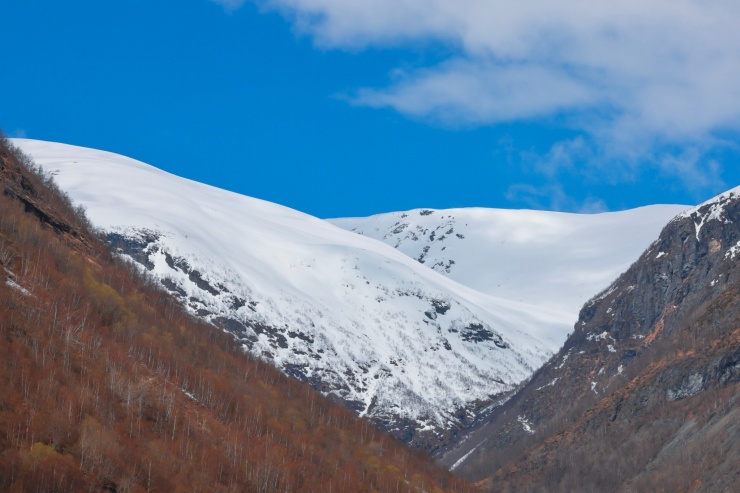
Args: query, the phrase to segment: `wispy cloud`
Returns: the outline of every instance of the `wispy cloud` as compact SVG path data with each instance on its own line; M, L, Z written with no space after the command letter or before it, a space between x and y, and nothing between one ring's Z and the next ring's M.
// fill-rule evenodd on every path
M701 149L688 148L677 154L670 154L663 156L659 163L662 174L679 180L685 188L698 197L703 190L710 189L726 189L727 185L722 179L722 166L717 160L705 157Z
M603 200L593 196L588 195L583 200L579 200L567 194L562 185L553 183L539 186L528 184L515 184L510 186L506 194L506 198L513 203L525 206L529 208L550 210L566 212L589 213L597 213L606 212L610 209Z
M527 152L518 153L518 162L531 172L554 183L562 182L564 178L586 183L616 184L620 183L635 182L641 178L643 172L648 171L667 182L675 183L698 200L708 191L721 191L729 186L722 179L722 165L712 154L711 145L700 145L688 141L680 145L673 144L669 145L639 145L622 149L616 149L594 138L579 136L572 139L556 142L548 152L542 154Z
M454 125L556 119L564 125L582 133L584 140L560 143L551 150L549 158L565 150L572 153L559 158L562 165L575 151L592 155L589 163L616 159L625 177L644 161L682 178L710 171L706 183L712 182L711 165L700 151L728 144L716 135L725 130L740 131L740 3L735 0L520 0L263 0L261 5L282 11L301 32L312 36L321 47L356 50L371 47L403 46L408 43L443 42L450 45L452 56L436 66L413 70L396 77L387 87L359 89L352 100L357 105L392 108L402 113ZM661 157L664 148L678 149Z
M527 63L496 64L489 61L454 59L437 67L401 75L393 86L383 89L361 89L353 100L356 104L378 107L391 107L403 113L416 116L427 117L453 124L463 123L484 124L544 117L563 111L572 111L579 108L585 109L598 102L598 96L583 82L573 77L564 70Z

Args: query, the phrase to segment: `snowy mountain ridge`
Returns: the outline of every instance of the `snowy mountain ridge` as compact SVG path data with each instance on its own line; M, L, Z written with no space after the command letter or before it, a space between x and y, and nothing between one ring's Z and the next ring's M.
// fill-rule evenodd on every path
M251 353L272 361L287 373L310 382L317 388L340 398L350 406L409 441L460 425L468 414L525 379L556 349L536 335L544 329L562 324L559 314L535 306L485 295L445 278L383 243L342 230L326 222L291 209L180 178L140 162L104 151L30 140L13 141L49 173L76 203L85 207L92 222L106 233L114 247L149 271L194 313L236 334Z
M360 414L368 416L399 437L418 446L432 448L445 440L445 435L465 425L534 372L560 345L572 328L581 304L575 297L563 304L560 292L583 291L584 301L608 283L649 245L663 225L684 206L647 207L649 218L640 224L641 213L630 211L608 215L585 216L533 211L500 211L481 209L442 211L418 210L418 220L431 220L445 214L456 224L416 225L427 229L419 255L411 255L404 245L418 246L407 238L392 246L342 229L327 222L282 206L197 183L116 154L61 144L17 139L12 142L41 165L104 232L117 250L150 272L193 313L235 334L251 353L271 361L288 374L307 381L325 393L335 395ZM483 280L501 284L501 274L508 273L509 290L484 289ZM573 225L585 218L603 226L579 229ZM450 266L441 273L428 268L444 261ZM507 241L513 246L508 251L491 245ZM491 263L488 249L500 257L500 264ZM491 214L503 217L506 221L489 224ZM586 250L590 255L583 266L576 265ZM497 273L491 268L503 264L510 271ZM456 249L449 240L453 238L468 249ZM413 226L409 224L394 235L408 234ZM602 241L587 241L595 230ZM386 214L389 228L399 221ZM353 219L331 221L344 226Z
M556 349L561 345L584 303L611 283L648 247L668 221L688 207L680 205L653 205L619 212L595 214L575 214L544 211L473 208L439 210L421 209L375 215L368 217L330 219L332 223L343 228L384 242L446 276L478 291L494 296L546 308L561 316L568 328L564 332L559 326L541 336L551 341Z

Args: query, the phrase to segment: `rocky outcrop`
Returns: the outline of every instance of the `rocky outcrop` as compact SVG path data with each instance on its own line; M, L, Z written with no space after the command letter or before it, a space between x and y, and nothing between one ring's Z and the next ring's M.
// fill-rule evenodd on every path
M53 229L60 240L89 256L95 256L92 240L80 231L92 229L84 214L84 210L75 208L67 195L58 188L51 177L44 177L29 158L21 153L0 132L0 193L23 204L25 211L36 217L45 228Z
M658 485L671 491L684 489L723 490L739 473L740 448L736 439L740 425L738 406L740 374L740 196L737 188L675 218L637 262L614 283L584 306L574 330L562 349L505 404L493 411L491 417L473 427L464 439L441 454L442 463L494 490L546 488L551 491L646 490ZM691 461L701 455L700 468Z

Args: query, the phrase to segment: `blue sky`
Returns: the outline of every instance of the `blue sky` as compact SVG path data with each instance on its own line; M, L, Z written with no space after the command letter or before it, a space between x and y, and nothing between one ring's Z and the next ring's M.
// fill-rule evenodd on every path
M269 0L255 2L232 0L142 1L27 0L3 4L0 125L7 134L92 147L121 153L189 178L292 207L322 217L361 215L420 207L444 208L473 206L595 212L659 203L696 203L740 183L740 34L740 6L728 0L624 0L619 2L446 0Z

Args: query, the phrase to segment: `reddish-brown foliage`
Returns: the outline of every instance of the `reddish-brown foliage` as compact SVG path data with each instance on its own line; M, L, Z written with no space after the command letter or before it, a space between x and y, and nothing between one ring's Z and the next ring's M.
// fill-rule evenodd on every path
M179 305L140 274L113 258L90 230L88 222L49 181L27 169L29 163L2 138L0 148L0 310L0 491L105 491L128 492L159 491L353 491L467 491L467 486L419 453L410 450L297 381L285 377L269 365L245 355L230 336L188 316Z

